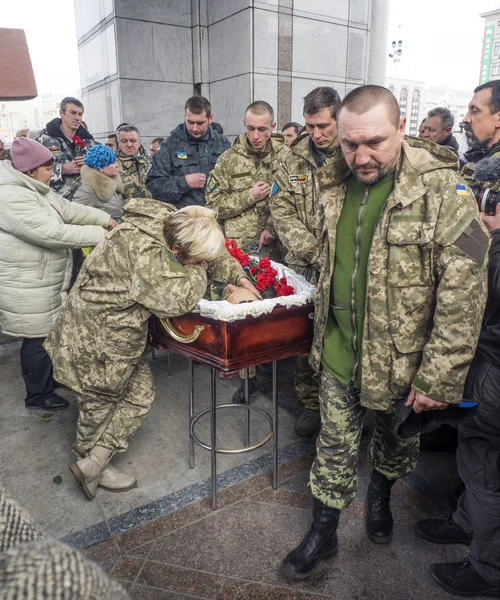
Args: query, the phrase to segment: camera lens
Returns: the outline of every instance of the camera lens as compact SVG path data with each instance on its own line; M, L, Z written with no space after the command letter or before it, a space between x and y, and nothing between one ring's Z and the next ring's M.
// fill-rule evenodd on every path
M500 200L500 193L486 188L482 192L478 199L480 211L492 216L496 214L496 207Z

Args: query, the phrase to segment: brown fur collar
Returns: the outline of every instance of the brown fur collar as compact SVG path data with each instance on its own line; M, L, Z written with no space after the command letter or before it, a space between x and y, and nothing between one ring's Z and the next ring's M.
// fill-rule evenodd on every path
M122 194L124 189L120 174L114 177L110 177L95 169L90 168L86 165L83 165L80 172L82 185L83 184L87 185L93 189L97 196L102 201L108 201L115 192Z

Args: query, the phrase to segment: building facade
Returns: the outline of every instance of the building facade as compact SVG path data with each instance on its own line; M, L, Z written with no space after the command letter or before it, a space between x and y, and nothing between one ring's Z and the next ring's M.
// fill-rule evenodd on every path
M167 135L183 118L185 100L196 93L206 96L212 103L215 121L220 122L228 136L234 136L241 132L244 107L254 100L266 100L276 109L278 128L290 120L302 122L302 98L316 86L333 85L342 95L365 82L384 84L385 74L389 0L74 0L79 51L82 99L89 128L97 139L102 139L121 122L135 123L146 142L154 137Z
M406 134L414 136L418 135L418 128L420 123L426 115L425 104L425 83L421 81L387 77L385 85L395 96L398 101L402 117L406 117Z
M425 115L430 110L437 107L444 107L449 109L455 119L454 130L459 132L461 123L467 111L468 104L472 96L472 91L458 90L451 88L445 84L441 86L429 86L426 90Z
M479 80L479 84L487 83L487 81L500 79L500 9L493 10L479 15L485 19L485 30L483 44L481 63L481 70Z

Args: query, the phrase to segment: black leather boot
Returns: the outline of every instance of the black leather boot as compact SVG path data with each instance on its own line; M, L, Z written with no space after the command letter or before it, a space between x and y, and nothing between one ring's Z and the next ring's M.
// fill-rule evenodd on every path
M301 580L310 576L318 565L319 561L334 557L338 554L338 543L336 533L340 514L339 510L327 506L315 498L313 504L313 520L309 530L301 544L287 555L280 567L281 574L288 579Z
M392 538L393 524L393 520L390 508L390 503L391 489L396 480L389 480L374 468L371 478L367 494L367 511L366 528L368 536L371 541L380 544L389 544Z

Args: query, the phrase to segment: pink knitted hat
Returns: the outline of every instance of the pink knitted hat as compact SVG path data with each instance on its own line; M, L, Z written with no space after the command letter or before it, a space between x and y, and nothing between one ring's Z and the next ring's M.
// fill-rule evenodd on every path
M21 137L23 138L17 138L12 142L10 150L13 165L18 170L25 173L34 169L50 161L53 157L51 150L50 150L38 142L27 138Z

